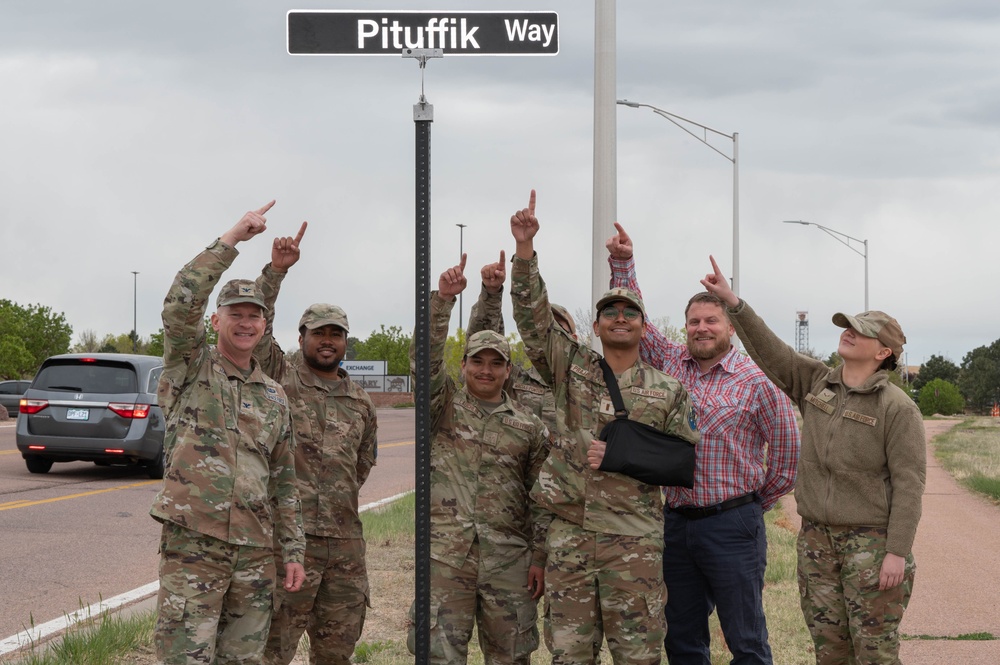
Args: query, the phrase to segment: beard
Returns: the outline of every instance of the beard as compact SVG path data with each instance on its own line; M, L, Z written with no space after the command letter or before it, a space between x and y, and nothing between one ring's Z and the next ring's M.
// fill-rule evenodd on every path
M689 338L687 346L691 356L697 360L709 360L726 353L731 348L731 343L729 337L722 337L715 340L714 344L707 347L703 345L698 346L694 346Z
M318 353L307 353L303 352L303 358L307 366L315 370L323 372L330 372L335 371L339 366L341 358L334 355L330 360L326 360L319 357Z

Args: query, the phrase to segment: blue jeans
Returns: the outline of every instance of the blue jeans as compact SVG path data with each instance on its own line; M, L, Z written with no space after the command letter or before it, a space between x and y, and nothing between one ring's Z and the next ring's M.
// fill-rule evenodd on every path
M733 655L732 665L772 663L762 599L766 558L766 536L762 507L756 501L703 519L691 520L665 507L663 570L668 596L665 612L667 621L666 651L670 665L710 665L710 637L708 619L715 608L729 649Z

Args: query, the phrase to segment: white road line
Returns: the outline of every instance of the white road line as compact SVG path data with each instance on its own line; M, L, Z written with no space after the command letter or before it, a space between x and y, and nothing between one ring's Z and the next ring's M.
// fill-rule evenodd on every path
M110 599L102 601L64 616L63 618L53 620L20 632L15 635L0 641L0 656L38 642L81 621L100 616L104 613L127 605L133 602L144 599L157 593L160 583L156 581ZM359 513L381 507L412 493L412 490L359 507Z

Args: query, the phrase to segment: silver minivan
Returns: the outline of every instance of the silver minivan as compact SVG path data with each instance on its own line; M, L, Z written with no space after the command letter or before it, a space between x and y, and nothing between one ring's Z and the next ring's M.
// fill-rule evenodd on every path
M164 470L163 443L165 429L163 415L157 403L156 389L163 366L162 357L109 353L57 355L44 361L21 402L16 432L16 443L30 473L48 473L54 462L91 461L99 465L134 465L144 467L152 479L162 478Z

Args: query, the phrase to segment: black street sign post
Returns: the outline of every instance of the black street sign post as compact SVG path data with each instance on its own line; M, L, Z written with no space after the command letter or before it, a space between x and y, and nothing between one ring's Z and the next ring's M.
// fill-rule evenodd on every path
M414 345L415 457L415 663L429 663L430 649L430 388L429 382L430 286L430 230L431 208L430 185L430 126L433 121L433 107L424 96L423 77L428 59L452 55L556 55L558 51L558 15L553 12L446 12L356 11L324 10L320 11L289 11L287 15L288 53L292 55L389 55L418 59L421 72L421 94L413 109L415 132L415 313Z
M558 54L558 15L554 12L532 11L502 12L468 11L385 11L320 10L316 11L289 11L287 15L288 53L294 55L385 55L398 57L404 49L439 49L446 55L538 56Z

